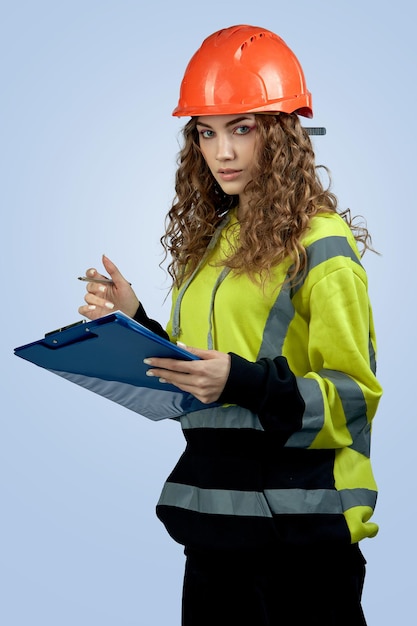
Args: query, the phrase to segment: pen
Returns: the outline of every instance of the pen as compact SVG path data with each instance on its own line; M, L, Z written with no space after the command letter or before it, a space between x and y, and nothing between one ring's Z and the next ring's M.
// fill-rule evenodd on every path
M77 279L86 282L98 283L112 285L114 284L112 280L107 278L92 278L84 276L81 276Z
M92 278L84 276L81 276L77 279L86 282L98 283L103 284L109 285L109 286L114 284L114 283L111 279L107 278ZM131 283L128 284L131 286Z

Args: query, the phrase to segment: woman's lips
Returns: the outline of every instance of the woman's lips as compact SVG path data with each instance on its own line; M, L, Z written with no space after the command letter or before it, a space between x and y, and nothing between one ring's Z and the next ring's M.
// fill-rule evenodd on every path
M238 177L239 177L242 171L243 170L222 169L218 170L218 174L221 179L225 181L230 181L234 180Z

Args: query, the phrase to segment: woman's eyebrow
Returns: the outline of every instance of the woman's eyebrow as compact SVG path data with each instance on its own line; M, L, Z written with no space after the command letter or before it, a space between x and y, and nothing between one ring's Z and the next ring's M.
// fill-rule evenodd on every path
M241 116L226 123L225 126L228 127L245 120L251 119L246 116ZM201 121L197 121L196 125L204 126L204 127L212 129L210 125L205 123Z

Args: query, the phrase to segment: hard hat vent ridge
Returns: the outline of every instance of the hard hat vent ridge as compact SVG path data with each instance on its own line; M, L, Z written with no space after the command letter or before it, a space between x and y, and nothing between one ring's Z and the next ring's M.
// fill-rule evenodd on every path
M246 48L251 44L256 41L267 36L272 34L264 32L260 32L259 34L253 35L248 39L242 43L241 48L242 51Z

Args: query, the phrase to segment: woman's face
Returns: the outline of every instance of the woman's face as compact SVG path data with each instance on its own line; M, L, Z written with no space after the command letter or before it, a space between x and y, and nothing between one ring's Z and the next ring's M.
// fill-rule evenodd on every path
M212 174L224 192L229 195L239 195L241 205L245 195L245 187L252 179L252 170L255 154L256 132L256 119L254 114L246 113L246 114L203 116L198 117L196 125L199 137L199 145L203 156Z

